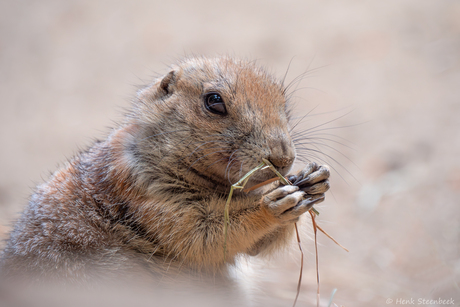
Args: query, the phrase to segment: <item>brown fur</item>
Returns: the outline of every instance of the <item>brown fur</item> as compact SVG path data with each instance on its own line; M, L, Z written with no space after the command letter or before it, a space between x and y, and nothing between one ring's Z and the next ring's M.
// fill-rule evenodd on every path
M71 280L85 280L104 275L143 271L163 276L169 270L213 273L220 272L240 254L254 254L275 250L291 238L294 218L284 223L273 213L260 194L247 195L237 191L231 204L226 259L223 250L223 228L224 206L231 183L259 164L262 158L268 158L285 175L290 168L296 154L289 133L283 85L254 64L226 57L211 59L198 57L186 59L174 66L168 74L139 91L131 112L127 114L125 122L115 129L105 141L97 143L71 160L46 183L38 186L22 216L16 224L2 256L2 273L7 276L14 276L24 272L32 273L38 278L66 277ZM203 97L207 92L218 92L224 99L228 114L224 116L210 113L204 106ZM263 170L248 182L252 185L273 177L271 170Z

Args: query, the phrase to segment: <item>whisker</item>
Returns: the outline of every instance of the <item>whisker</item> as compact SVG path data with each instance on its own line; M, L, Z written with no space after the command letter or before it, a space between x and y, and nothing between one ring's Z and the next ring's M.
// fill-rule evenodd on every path
M331 133L320 132L318 133L311 134L311 136L316 138L316 136L327 136L334 137L338 139L342 140L351 144L352 145L356 146L358 145L345 138ZM334 141L333 139L329 139L329 140Z
M338 120L348 115L354 111L355 110L351 110L351 111L345 114L333 119L321 124L315 126L304 130L300 133L294 132L293 135L303 135L307 132L314 131L318 131L316 130L312 130L323 126L324 126L330 123Z
M348 106L346 107L345 107L331 111L324 112L312 114L308 116L310 117L317 116L319 116L335 113L340 112L344 110L348 109L352 106ZM295 120L295 118L299 118L302 116L297 116L299 117L294 117Z
M302 73L292 80L285 88L283 92L284 96L294 85L296 86L294 90L295 91L300 83L302 81L306 79L307 78L312 77L312 74L325 67L330 66L328 65L324 65L316 68L310 69L308 68L310 67L313 60L312 58L312 60L309 64L306 71ZM288 93L288 97L293 95L289 94Z
M324 163L330 166L339 176L345 183L349 186L348 182L345 179L337 169L326 160L318 157L319 156L313 155L308 155L300 154L301 159L298 159L299 161L304 162L311 162L310 158L312 157L323 163ZM302 159L306 159L306 161L304 160Z
M284 88L284 83L287 76L292 62L295 56L293 56L289 62L289 63L283 78L281 82L282 87Z
M305 118L319 106L319 104L317 105L307 113L303 116L300 119L289 131L290 134L292 130L293 131L301 121Z
M233 160L232 159L233 155L239 150L237 149L238 150L234 150L228 159L229 160L229 164L228 162L226 169L224 173L224 177L225 175L225 173L226 175L230 164ZM235 159L237 158L236 156Z
M329 138L315 137L311 137L309 138L305 138L293 140L294 144L302 146L308 144L308 142L302 142L300 141L307 140L316 140L332 142L336 144L338 144L352 150L356 151L356 149L348 145L338 141ZM325 144L325 142L320 142L323 144Z
M244 175L242 174L243 168L243 162L241 162L239 170L239 178L240 178Z
M315 56L313 56L308 65L305 71L293 79L283 90L283 95L285 95L293 85L293 84L298 83L303 80L306 75L310 74L319 69L319 68L312 69L310 70L311 65L313 62L315 58ZM283 83L284 85L284 81L283 79Z
M325 153L319 150L310 148L301 148L298 150L310 151L319 153L325 156L333 161L340 166L352 177L360 184L359 180L346 168L337 160L328 154ZM333 167L332 164L331 167ZM343 180L343 177L342 178Z
M239 150L235 150L232 154L229 159L229 164L228 162L227 167L224 173L224 177L227 176L229 183L232 184L232 183L230 179L230 171L232 166L231 166L233 162L238 158L236 157L232 159L232 156Z
M340 151L333 147L329 145L324 143L312 142L306 142L302 144L302 146L307 145L312 145L316 147L315 145L319 146L323 146L338 153L348 160L349 161L359 169L359 165L358 167L350 158ZM301 149L302 149L302 147L298 148ZM317 148L319 149L318 146Z
M322 93L326 93L326 92L320 89L314 87L310 87L304 86L306 87L301 87L299 88L297 87L293 90L286 96L286 100L289 101L294 98L299 98L298 96L294 97L294 94L302 90L308 89L313 90L314 90L318 91Z
M338 129L355 127L361 125L368 123L369 121L365 122L351 125L348 125L336 127L329 127L310 131L308 131L312 129L307 129L303 131L299 132L294 132L293 135L297 138L301 136L311 135L312 134L318 132L329 130L333 130Z

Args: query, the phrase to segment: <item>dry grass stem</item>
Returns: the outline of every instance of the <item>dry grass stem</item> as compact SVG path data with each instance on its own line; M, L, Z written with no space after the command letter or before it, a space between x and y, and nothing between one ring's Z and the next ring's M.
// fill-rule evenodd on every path
M301 242L298 230L297 223L295 223L295 228L296 236L300 252L301 252L301 266L300 270L296 296L293 305L293 307L295 307L298 297L300 293L301 284L302 280L304 263L304 254L302 249Z
M227 247L227 240L229 217L229 207L232 197L234 189L243 189L244 192L249 192L278 180L282 182L285 185L292 185L292 183L279 173L267 159L263 159L263 162L243 176L238 182L232 185L228 196L224 211L224 257L226 257ZM340 244L331 236L318 226L315 219L319 212L312 207L308 212L310 213L312 220L314 235L316 262L317 284L317 307L319 307L320 294L319 273L319 264L317 242L317 230L319 230L334 242L348 252L348 250ZM248 189L244 189L245 186L251 176L261 169L264 169L268 167L278 176L258 184ZM295 223L295 228L296 236L300 252L301 252L301 264L296 296L293 305L295 307L300 293L303 272L304 260L304 255L298 230L297 223Z
M348 252L349 252L349 250L336 241L333 237L323 230L320 226L316 224L316 228L319 230L329 238L335 243L343 249Z
M317 283L317 307L319 307L320 295L320 288L319 269L318 249L317 246L317 229L316 219L315 221L316 216L313 212L309 211L312 219L312 223L314 232L315 252L316 258L316 263Z

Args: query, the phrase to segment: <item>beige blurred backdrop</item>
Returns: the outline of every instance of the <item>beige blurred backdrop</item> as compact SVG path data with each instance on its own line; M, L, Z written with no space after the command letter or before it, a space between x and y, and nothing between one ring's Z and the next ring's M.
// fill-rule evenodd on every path
M457 306L460 302L460 158L460 1L395 0L379 1L122 1L24 1L2 0L0 4L0 237L5 238L12 222L26 204L33 187L44 180L78 150L105 136L135 93L136 87L167 71L169 64L187 54L219 55L224 53L255 60L282 79L291 61L286 80L291 81L309 68L310 72L299 84L295 95L296 117L311 112L297 128L317 130L313 143L323 142L321 149L330 157L318 155L333 167L331 193L319 209L318 223L351 251L347 254L322 234L318 234L322 306L327 306L332 290L337 289L333 302L346 306L391 306L412 299L454 299ZM295 296L300 258L295 247L289 254L257 263L253 272L241 271L267 306L290 306ZM307 221L301 226L306 260L299 306L315 303L316 282L311 224Z

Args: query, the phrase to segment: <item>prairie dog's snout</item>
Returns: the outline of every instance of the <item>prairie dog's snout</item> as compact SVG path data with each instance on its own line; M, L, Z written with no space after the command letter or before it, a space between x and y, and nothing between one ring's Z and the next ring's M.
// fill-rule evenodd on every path
M268 145L270 152L268 159L278 170L281 174L285 175L290 169L294 161L295 157L295 151L294 146L291 140L290 136L285 133L276 134L268 140Z

